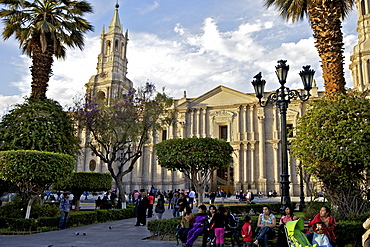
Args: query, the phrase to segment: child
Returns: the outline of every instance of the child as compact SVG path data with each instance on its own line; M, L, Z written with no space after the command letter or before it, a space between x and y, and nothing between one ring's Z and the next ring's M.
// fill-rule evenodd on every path
M323 224L325 223L320 222L316 222L318 223L315 223L313 239L312 244L317 244L317 247L332 247L327 236L324 233L323 228Z
M221 207L218 208L218 212L213 216L211 221L210 222L210 230L213 230L216 238L215 242L217 247L218 246L224 247L224 240L226 221L226 215L225 217L226 212L226 208L221 206Z
M244 219L245 221L245 222L241 230L241 235L243 238L244 244L243 242L243 247L251 247L252 245L252 236L251 217L248 215L246 215Z

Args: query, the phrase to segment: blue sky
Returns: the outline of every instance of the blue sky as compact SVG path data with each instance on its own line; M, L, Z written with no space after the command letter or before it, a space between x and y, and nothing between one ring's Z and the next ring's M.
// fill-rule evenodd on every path
M119 0L119 14L123 28L129 30L128 59L128 78L132 80L136 87L142 85L148 80L154 82L158 88L165 87L170 96L180 99L186 89L188 97L197 97L218 86L223 85L247 93L253 92L251 81L260 70L267 83L266 90L274 90L279 87L274 71L277 59L287 59L290 69L287 86L295 89L302 88L298 73L303 65L309 64L317 71L315 77L320 90L324 90L319 60L307 19L296 23L285 22L274 9L264 9L262 1L242 0ZM94 32L87 33L84 51L68 50L66 60L54 62L53 70L54 75L50 80L47 96L58 100L63 106L72 104L74 96L84 94L84 85L96 71L97 58L99 51L100 35L103 25L108 26L112 17L116 0L87 0L94 6L94 13L86 16L95 28ZM31 78L29 70L31 63L30 59L20 53L17 41L11 39L6 41L0 40L0 114L9 109L9 105L22 102L24 96L29 95ZM357 41L356 25L357 21L357 13L354 9L343 23L345 50L345 74L348 87L352 87L352 78L348 67L353 48ZM1 22L0 29L4 29Z

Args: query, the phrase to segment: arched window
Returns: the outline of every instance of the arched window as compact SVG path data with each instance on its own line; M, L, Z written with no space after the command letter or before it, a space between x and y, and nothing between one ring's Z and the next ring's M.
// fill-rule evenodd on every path
M118 40L115 40L115 45L114 49L115 47L115 51L116 53L119 49L119 45Z
M106 55L109 55L111 52L111 41L107 41L106 46Z
M105 100L105 93L101 91L100 90L97 94L97 98L99 101L104 100Z

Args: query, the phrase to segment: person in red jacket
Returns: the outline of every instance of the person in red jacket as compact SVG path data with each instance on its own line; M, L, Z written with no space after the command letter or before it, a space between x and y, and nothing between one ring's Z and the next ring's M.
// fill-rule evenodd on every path
M148 197L149 203L148 211L147 216L149 218L151 218L153 214L153 208L155 197L154 199L154 194L151 192L150 192Z
M251 223L252 221L250 216L248 215L246 215L244 219L245 221L245 222L241 230L241 235L243 238L243 247L251 247L252 245L252 230Z
M334 230L336 226L336 221L333 216L330 215L331 211L330 210L327 206L323 206L320 210L320 212L314 216L314 217L308 225L308 230L310 231L306 235L309 241L312 243L313 235L314 230L315 232L316 223L321 222L325 223L322 225L323 231L323 233L328 237L331 244L332 245L334 244L336 239L335 235Z

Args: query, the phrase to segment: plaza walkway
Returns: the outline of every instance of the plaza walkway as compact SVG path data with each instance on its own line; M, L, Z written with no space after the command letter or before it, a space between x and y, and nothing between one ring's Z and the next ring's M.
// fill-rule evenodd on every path
M101 247L105 246L114 247L139 247L144 246L157 247L175 247L177 243L174 241L164 241L146 240L151 235L146 226L135 227L136 218L123 220L71 228L65 230L57 231L53 231L29 235L0 235L0 246L9 247L73 247L83 247L92 246ZM272 202L279 201L281 198L259 198L257 203ZM167 209L163 218L167 219L172 217L171 212ZM82 205L82 209L87 209L94 206L91 204L86 203ZM225 203L236 203L236 199L227 199ZM202 246L194 244L194 247ZM219 202L217 198L216 204ZM150 219L156 219L154 217Z

